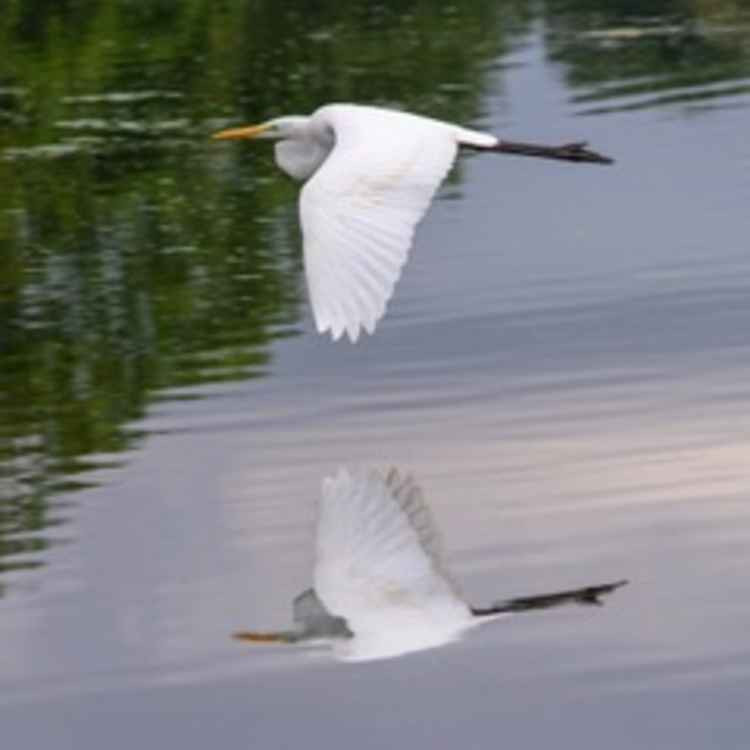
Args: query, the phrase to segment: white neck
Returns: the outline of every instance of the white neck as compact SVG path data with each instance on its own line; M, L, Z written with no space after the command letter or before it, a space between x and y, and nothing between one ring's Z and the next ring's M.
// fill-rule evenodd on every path
M332 136L316 127L310 118L304 117L284 118L284 131L280 139L275 146L275 156L277 165L294 179L301 180L306 180L318 169L325 160L332 149L334 144Z

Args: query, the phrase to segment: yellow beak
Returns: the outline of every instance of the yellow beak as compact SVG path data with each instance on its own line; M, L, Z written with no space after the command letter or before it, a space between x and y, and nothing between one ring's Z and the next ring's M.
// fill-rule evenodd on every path
M263 642L267 643L272 642L285 642L286 640L282 633L270 633L242 631L233 634L232 636L234 639L254 642L258 643Z
M212 135L212 139L218 140L231 139L251 139L260 135L269 128L269 124L260 124L262 125L239 127L241 128L234 128L221 131Z

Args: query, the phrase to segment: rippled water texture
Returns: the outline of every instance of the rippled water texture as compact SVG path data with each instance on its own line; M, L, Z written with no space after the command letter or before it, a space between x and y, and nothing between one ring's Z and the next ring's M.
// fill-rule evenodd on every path
M746 2L379 3L109 2L81 4L15 0L0 15L0 580L0 712L4 738L14 747L114 748L151 747L394 747L747 748L750 677L750 244L750 5ZM207 136L219 128L301 111L336 99L395 105L528 141L559 143L583 138L618 161L609 168L488 155L462 157L417 233L414 251L377 335L352 346L314 334L303 280L295 188L275 168L267 144L216 144ZM339 664L318 649L233 642L233 631L287 628L293 598L310 584L316 502L322 479L343 466L395 466L415 473L443 535L447 563L473 604L628 578L603 607L570 607L516 616L441 648L368 664Z

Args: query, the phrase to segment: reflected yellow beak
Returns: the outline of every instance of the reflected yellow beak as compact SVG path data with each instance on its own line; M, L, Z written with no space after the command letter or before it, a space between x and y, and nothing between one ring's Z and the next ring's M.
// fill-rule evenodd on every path
M252 632L244 631L235 633L231 636L235 639L256 642L286 642L281 633L274 633Z
M223 130L212 135L212 139L218 140L231 139L251 139L260 135L269 128L269 124L260 124L262 125L248 126Z

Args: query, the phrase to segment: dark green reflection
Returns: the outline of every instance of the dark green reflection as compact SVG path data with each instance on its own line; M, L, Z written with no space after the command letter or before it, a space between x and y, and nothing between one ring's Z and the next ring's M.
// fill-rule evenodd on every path
M750 97L750 0L667 0L659 3L592 0L547 0L545 6L547 51L551 59L563 64L568 84L577 91L573 99L583 114L603 114L607 112L679 105L684 112L723 106L748 106Z
M127 426L167 389L267 373L272 338L295 333L301 284L292 188L274 171L268 154L209 143L207 134L227 122L257 121L282 112L308 112L326 101L345 100L390 103L467 123L475 117L488 63L503 51L508 31L526 24L526 3L466 2L453 5L424 2L246 2L238 0L65 0L6 0L0 19L0 378L0 570L38 565L52 526L66 519L60 493L83 486L101 456L125 450L138 436Z

